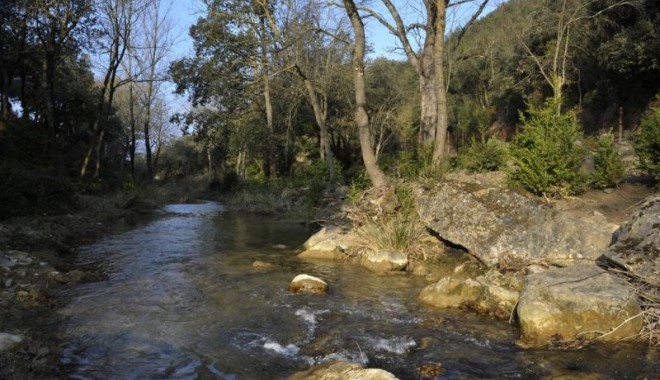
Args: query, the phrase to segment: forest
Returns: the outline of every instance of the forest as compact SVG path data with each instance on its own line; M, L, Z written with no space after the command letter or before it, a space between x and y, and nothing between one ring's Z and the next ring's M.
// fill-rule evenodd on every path
M194 44L191 55L175 59L172 5L158 0L4 0L0 8L0 214L3 218L57 208L77 193L96 193L197 178L214 191L256 187L273 189L309 187L310 202L317 202L323 191L338 184L352 191L384 186L394 179L440 181L445 172L455 170L480 171L505 170L511 182L541 196L572 195L589 186L610 187L625 177L616 148L627 141L636 147L640 175L652 183L660 178L660 2L653 0L471 0L372 1L276 0L200 0L197 18L189 31ZM388 51L373 51L373 33L388 33L397 41ZM172 89L189 102L189 108L172 107ZM593 166L583 173L585 159Z

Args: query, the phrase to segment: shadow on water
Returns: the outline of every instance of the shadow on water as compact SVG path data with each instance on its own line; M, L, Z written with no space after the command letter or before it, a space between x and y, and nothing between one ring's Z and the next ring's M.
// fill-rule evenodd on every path
M65 319L63 364L74 379L130 379L159 378L186 379L266 379L281 378L317 363L335 359L349 360L387 369L403 379L418 379L416 369L426 363L442 363L445 379L474 378L528 379L533 378L643 378L653 375L657 354L638 347L596 347L577 352L521 350L514 345L516 330L507 324L459 311L440 311L421 306L415 301L424 280L409 276L379 277L359 267L333 262L299 260L294 253L310 234L302 226L267 217L226 212L216 203L167 205L163 217L83 248L80 256L81 262L100 262L109 277L106 281L81 285L62 295L68 303L59 311ZM289 281L300 272L325 278L332 287L326 296L294 295L287 292ZM255 260L271 263L271 268L259 269L252 266Z

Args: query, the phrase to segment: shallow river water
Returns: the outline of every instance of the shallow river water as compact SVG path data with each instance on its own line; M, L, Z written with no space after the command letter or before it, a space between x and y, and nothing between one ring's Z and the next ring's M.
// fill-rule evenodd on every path
M441 379L496 378L500 379L573 378L596 379L652 379L660 371L657 351L638 346L594 347L579 351L522 350L515 345L516 329L506 323L466 312L437 310L419 305L415 298L425 283L423 279L410 276L380 277L356 266L327 261L304 261L296 257L296 252L309 235L303 226L262 216L224 212L220 204L210 203L168 205L160 218L80 249L80 264L95 263L105 269L108 280L80 285L61 295L68 303L62 308L64 349L62 366L72 379L278 379L325 361L343 359L389 370L401 379L417 379L417 367L430 363L440 363L445 371ZM294 275L305 273L323 278L331 285L329 294L321 296L290 294L287 288ZM275 264L271 269L257 269L252 266L255 259Z

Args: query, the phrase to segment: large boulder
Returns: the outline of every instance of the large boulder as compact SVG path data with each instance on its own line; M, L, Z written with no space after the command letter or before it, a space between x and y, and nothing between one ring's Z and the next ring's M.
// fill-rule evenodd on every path
M643 317L633 290L625 281L593 265L577 265L572 267L552 269L548 271L527 276L518 301L517 314L520 326L520 343L525 346L544 346L555 341L570 341L584 339L595 339L605 342L614 342L635 337L641 330Z
M420 188L415 189L416 207L423 221L443 239L463 247L489 267L496 265L505 257L519 261L532 263L538 261L567 265L571 265L597 258L609 245L613 229L601 214L581 219L554 209L547 205L542 205L512 190L498 187L485 187L479 184L445 181L436 188L431 190Z
M333 228L325 227L313 235L305 242L303 246L305 250L298 255L300 258L317 259L322 259L341 260L346 257L345 253L351 244L351 236L343 231L339 228Z
M601 257L597 259L598 264L604 267L613 268L629 272L653 284L660 284L660 196L656 195L648 199L633 215L631 219L622 224L614 235L614 242Z
M288 380L397 380L397 378L391 373L381 369L368 369L358 364L339 361L337 362L330 362L318 365L306 371L300 372L288 377Z
M327 293L328 289L328 285L326 282L319 278L305 274L300 274L295 277L292 281L289 286L289 291L295 293L303 293L322 294Z
M376 252L368 252L363 255L361 259L361 265L374 272L379 273L384 273L395 272L405 270L408 264L408 259L406 254L400 252L390 251L378 251Z

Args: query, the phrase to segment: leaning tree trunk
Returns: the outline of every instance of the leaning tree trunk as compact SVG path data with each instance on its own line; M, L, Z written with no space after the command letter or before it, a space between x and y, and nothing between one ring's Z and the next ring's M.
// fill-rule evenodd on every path
M344 6L350 20L355 34L355 43L353 53L353 66L356 108L355 117L359 132L359 138L364 165L368 175L371 180L374 187L378 188L387 186L387 180L383 172L378 166L374 152L371 146L371 137L369 127L369 121L366 109L365 72L364 66L365 36L364 25L353 0L343 0Z

